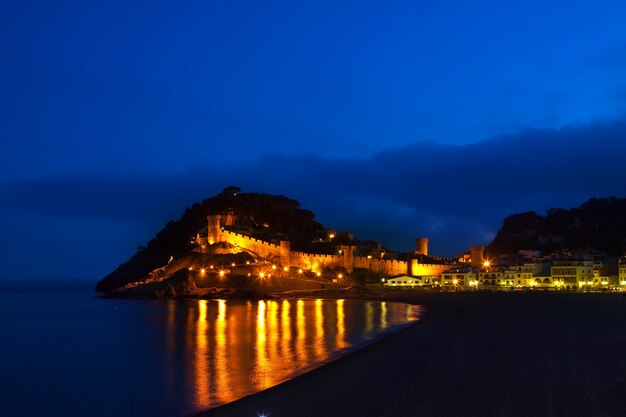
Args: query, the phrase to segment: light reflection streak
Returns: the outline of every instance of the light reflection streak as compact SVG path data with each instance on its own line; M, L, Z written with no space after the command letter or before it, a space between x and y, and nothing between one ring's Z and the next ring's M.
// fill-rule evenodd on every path
M291 331L290 303L286 300L283 300L281 308L281 349L280 353L281 357L285 358L289 363L294 363L293 357L293 353L291 347L292 336Z
M326 351L325 346L324 327L323 304L323 300L319 299L315 299L315 333L314 350L317 357L321 359L325 356Z
M385 329L388 327L387 318L387 303L382 301L380 306L381 308L381 329Z
M257 336L256 351L256 381L258 389L262 390L266 388L266 373L268 364L267 351L266 352L267 345L266 322L265 312L266 312L266 302L262 300L258 302L257 319L257 325L256 332Z
M196 334L196 352L195 356L196 362L195 366L196 378L195 403L198 408L207 408L210 404L209 389L210 385L209 382L208 343L207 331L208 327L207 316L207 300L198 300L198 316Z
M336 301L337 311L337 326L336 345L337 349L344 349L347 345L345 338L346 338L345 331L345 321L344 300L342 299Z
M305 360L306 356L306 327L304 312L304 300L298 300L297 303L296 328L297 336L295 350L296 348L296 356L298 361L301 362Z
M226 402L234 400L231 385L228 353L227 344L227 335L226 331L227 327L226 315L227 311L227 305L225 300L218 300L218 313L215 325L215 365L216 387L216 396L219 402Z
M279 336L280 338L278 319L279 321L278 308L278 302L272 300L267 302L268 306L267 313L267 319L268 327L267 331L268 335L268 342L267 346L268 356L268 363L266 368L265 377L266 381L265 382L266 386L271 386L275 384L276 374L272 369L284 364L284 358L281 358L279 354Z

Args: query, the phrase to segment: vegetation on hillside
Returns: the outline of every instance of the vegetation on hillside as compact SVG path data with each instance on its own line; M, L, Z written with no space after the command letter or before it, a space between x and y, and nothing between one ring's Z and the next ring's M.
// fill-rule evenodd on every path
M604 252L612 256L624 255L626 248L626 199L613 197L607 198L593 198L576 208L567 209L555 208L548 210L546 216L541 216L534 212L529 212L510 216L505 219L502 227L488 247L488 251L493 254L514 253L520 250L538 250L544 253L550 253L557 250L566 249L577 251L595 250Z

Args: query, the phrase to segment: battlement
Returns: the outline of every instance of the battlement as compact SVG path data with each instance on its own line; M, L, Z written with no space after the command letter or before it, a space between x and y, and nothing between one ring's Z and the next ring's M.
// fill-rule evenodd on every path
M291 245L289 241L282 241L278 244L232 231L223 229L221 223L222 215L208 215L207 243L211 244L220 242L224 242L256 254L262 258L269 259L283 267L295 267L314 271L318 271L325 268L342 268L349 272L356 268L361 268L374 270L391 275L438 276L445 270L449 268L449 265L432 264L419 264L417 259L406 261L394 259L377 259L361 256L354 256L354 246L339 246L339 254L318 254L290 250ZM421 238L417 240L421 245L422 252L427 252L427 238Z
M233 237L230 239L240 239L247 240L255 244L262 244L270 246L275 248L279 248L280 246L269 241L264 240L255 238L250 236L235 232L227 230L222 230L222 236L227 235ZM228 243L230 243L227 238L221 238Z

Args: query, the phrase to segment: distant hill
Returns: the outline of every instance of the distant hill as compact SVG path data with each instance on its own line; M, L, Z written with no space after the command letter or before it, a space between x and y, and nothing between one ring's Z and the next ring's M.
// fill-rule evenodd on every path
M168 222L145 247L140 247L132 257L97 283L96 291L107 292L134 282L140 281L153 271L166 265L171 257L178 259L189 255L191 242L198 232L207 231L207 215L228 212L236 214L238 219L242 219L247 232L267 240L280 239L290 240L296 248L306 245L324 235L325 227L314 220L314 213L308 210L302 209L298 201L282 196L254 193L241 193L239 188L230 186L219 194L187 208L179 220Z
M611 256L623 255L626 250L626 199L613 197L607 198L592 198L579 207L570 209L554 208L549 210L545 216L541 216L534 212L521 213L507 217L494 239L488 246L489 253L496 254L514 253L520 250L538 250L544 253L550 253L558 249L581 250L597 250L605 252Z

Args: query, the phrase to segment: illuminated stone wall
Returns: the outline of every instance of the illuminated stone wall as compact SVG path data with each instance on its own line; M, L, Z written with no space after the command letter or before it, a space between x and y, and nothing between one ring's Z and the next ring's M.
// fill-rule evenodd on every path
M414 276L429 276L438 277L445 271L451 268L451 265L431 264L426 264L420 263L418 259L412 259L411 261L409 275Z
M390 275L406 275L408 272L407 268L409 264L405 261L378 259L356 256L358 257L354 257L354 268L360 268L371 269L371 270L384 273Z
M309 270L317 271L326 268L335 268L344 267L344 259L343 255L309 254L311 253L297 252L291 252L291 266Z
M274 260L278 263L281 258L281 247L266 241L253 238L248 236L225 230L221 232L221 241L226 242L234 246L246 249L257 254L259 256L263 258Z
M354 246L340 246L337 254L330 255L326 254L319 254L291 251L289 241L282 241L279 245L227 230L222 230L220 223L221 217L217 215L208 216L208 226L207 241L224 242L254 253L263 258L271 260L281 267L292 267L315 271L321 271L327 268L343 268L348 272L352 272L353 268L364 268L394 276L395 275L430 276L439 277L443 271L448 269L451 265L425 264L420 264L416 258L408 262L391 259L378 259L354 256Z

